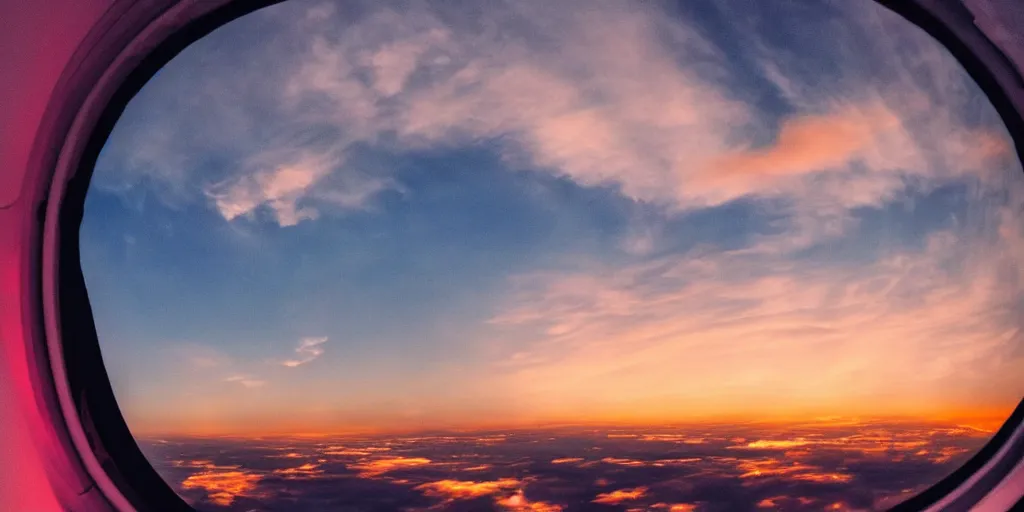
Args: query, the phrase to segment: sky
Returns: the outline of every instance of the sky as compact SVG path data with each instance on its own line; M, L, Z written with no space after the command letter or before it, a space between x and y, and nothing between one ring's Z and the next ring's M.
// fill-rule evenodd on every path
M155 75L126 108L97 161L81 230L82 264L105 362L126 420L135 432L243 433L372 431L575 423L648 424L680 421L844 416L1005 417L1024 393L1021 321L1024 182L1012 141L991 104L952 56L921 30L868 0L635 2L610 1L334 2L291 0L237 19L188 47Z

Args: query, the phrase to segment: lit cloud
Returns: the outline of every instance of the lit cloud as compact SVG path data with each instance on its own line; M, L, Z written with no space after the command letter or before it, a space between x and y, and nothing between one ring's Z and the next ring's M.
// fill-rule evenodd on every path
M657 503L651 506L651 508L657 510L666 510L670 512L695 512L697 509L697 505L686 503Z
M648 488L644 487L637 487L635 488L621 489L606 493L599 494L592 502L601 504L616 505L629 501L634 501L646 496Z
M287 367L296 367L310 362L321 356L324 352L322 345L328 341L328 337L311 337L302 339L299 343L295 351L300 357L297 359L286 360L281 364Z
M876 140L892 137L892 132L901 128L898 116L883 106L878 105L870 107L851 108L816 116L797 117L784 120L773 146L724 155L713 161L706 172L708 180L753 180L797 175L828 170L844 166L851 161L863 157L862 153L873 148ZM752 181L743 192L756 193L765 188L765 182Z
M503 509L518 512L561 512L564 508L559 505L541 501L532 501L527 499L521 490L508 497L496 499L496 504Z
M298 479L305 478L312 478L324 473L324 471L318 464L308 463L300 466L273 470L273 474L282 476L286 478L294 478Z
M415 489L423 491L425 495L433 497L441 497L448 501L468 499L494 494L503 490L518 488L521 484L517 479L508 478L494 481L485 481L481 482L454 480L444 480L422 484L415 487Z
M402 469L419 467L431 464L431 460L426 458L418 457L387 457L378 459L361 462L348 465L348 467L358 471L360 476L364 478L376 478L389 472Z
M217 466L207 461L192 461L191 467L201 467L202 471L189 476L181 484L183 489L202 489L206 491L211 502L221 506L230 506L237 496L260 497L256 491L258 482L262 479L261 475L249 471L241 470L236 467L225 467Z
M601 461L607 464L611 464L625 466L629 467L644 466L648 464L645 461L620 458L609 457L601 459Z
M571 458L562 458L554 459L550 462L553 464L572 464L584 461L586 459L575 457Z

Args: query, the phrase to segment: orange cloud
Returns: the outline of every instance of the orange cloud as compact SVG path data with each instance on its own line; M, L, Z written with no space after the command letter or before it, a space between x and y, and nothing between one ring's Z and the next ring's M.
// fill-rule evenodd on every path
M380 452L392 451L392 448L387 446L364 446L356 448L339 445L330 445L322 449L321 453L325 455L352 456L365 456Z
M651 506L652 509L667 510L670 512L693 512L697 509L697 505L693 504L683 503L670 504L664 503L657 503Z
M469 499L492 494L504 490L517 488L521 485L520 481L513 479L501 479L496 481L485 481L481 482L452 480L444 480L418 485L415 489L423 491L426 496L439 497L449 500Z
M217 505L226 506L230 505L237 496L250 495L261 478L260 475L238 470L222 470L214 466L213 468L190 476L183 481L181 485L183 489L190 489L197 488L205 490L208 494L210 500Z
M810 453L809 449L815 446L838 450L851 451L863 453L884 453L892 451L913 451L929 443L928 439L907 439L914 436L930 436L933 432L927 431L923 432L907 431L901 432L898 436L894 433L885 431L866 431L865 433L829 439L813 439L799 438L791 440L760 440L737 446L729 446L728 449L761 450L786 450L785 455L792 458L804 456ZM944 433L950 433L957 429L938 429ZM790 448L806 448L801 450L787 450Z
M744 472L740 476L740 478L748 478L774 476L790 474L814 469L814 467L798 463L793 463L787 464L775 459L762 459L758 460L742 460L737 463L737 468Z
M506 498L500 498L496 500L496 504L500 507L516 512L560 512L564 509L560 505L543 502L529 501L520 490L514 494Z
M585 460L582 458L558 458L551 461L552 464L564 464L581 462Z
M627 501L631 501L639 499L643 497L647 494L647 487L638 487L616 490L609 493L603 493L598 495L592 502L594 503L615 505Z
M655 466L676 465L687 464L701 461L702 459L698 457L690 457L692 458L670 459L660 459L656 461L651 465Z
M682 442L688 439L688 437L684 435L680 434L645 434L638 438L642 441L650 441L673 442Z
M374 478L389 472L397 470L427 465L431 464L432 460L425 458L392 457L379 459L348 465L347 467L358 471L360 477L367 478Z
M367 450L357 449L334 449L330 450L326 450L322 452L325 455L350 456L364 456L369 455L373 452Z
M737 462L737 468L741 471L740 478L750 478L779 477L791 480L806 481L820 483L844 483L852 480L852 475L835 472L822 472L820 468L798 462L785 462L775 459L760 459L756 460L742 460Z
M847 163L876 139L885 135L900 124L899 118L886 108L877 105L864 108L847 107L825 114L791 118L784 121L774 144L767 148L747 151L719 157L710 164L706 179L724 180L747 176L778 176L795 175L826 170Z
M628 459L608 457L600 460L603 462L609 464L619 465L631 467L641 466L646 465L644 461Z
M758 440L747 444L744 448L753 449L784 449L805 446L813 443L812 441L800 440L780 440L776 441L768 440Z
M938 454L930 459L936 464L942 464L948 461L952 458L963 453L967 452L967 450L963 448L953 447L945 447L940 449Z
M297 467L273 470L274 474L290 477L311 477L315 475L322 474L324 471L320 469L318 464L307 463Z

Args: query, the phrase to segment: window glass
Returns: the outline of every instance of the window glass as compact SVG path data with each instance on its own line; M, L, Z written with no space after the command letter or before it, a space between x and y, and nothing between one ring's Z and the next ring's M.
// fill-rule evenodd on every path
M1024 182L1011 139L990 102L951 55L926 33L869 0L813 0L379 2L290 0L237 19L189 46L149 81L120 117L96 164L81 230L81 259L105 363L126 422L154 467L186 501L203 511L404 510L861 510L891 507L949 474L986 442L1024 394L1021 328Z

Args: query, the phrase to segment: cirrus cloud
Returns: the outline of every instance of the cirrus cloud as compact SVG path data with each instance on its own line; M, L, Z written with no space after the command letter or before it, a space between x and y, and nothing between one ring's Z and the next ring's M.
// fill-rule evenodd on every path
M296 354L300 356L298 359L292 359L280 363L284 366L289 367L297 367L310 362L321 356L324 352L322 345L328 341L328 337L308 337L301 340L295 350Z

